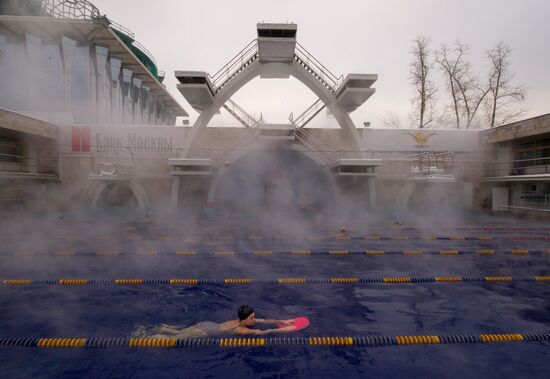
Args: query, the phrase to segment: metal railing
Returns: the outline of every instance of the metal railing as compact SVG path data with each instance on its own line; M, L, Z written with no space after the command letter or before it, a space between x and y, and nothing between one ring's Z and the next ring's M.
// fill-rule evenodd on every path
M151 61L157 69L158 65L152 53L144 46L140 42L135 39L135 35L132 31L120 24L110 19L109 20L109 26L113 29L125 35L131 39L131 43L134 47L138 49L151 60ZM157 70L156 77L160 76L160 72ZM164 78L164 71L163 76Z
M322 82L326 83L326 85L333 94L334 94L343 81L343 75L337 76L329 70L308 51L301 45L296 41L295 58L301 61L309 67L316 75Z
M414 174L428 175L437 174L445 174L448 169L454 167L454 152L448 152L437 153L429 152L422 152L422 153L411 155L409 158L411 162L411 172Z
M257 39L254 39L240 51L226 64L214 74L208 75L216 93L220 89L240 71L246 65L257 59L258 55L258 48Z
M550 157L542 157L538 158L534 158L496 162L487 162L485 172L486 176L509 176L532 175L550 174Z
M58 160L57 156L40 154L40 156L33 158L26 155L12 154L0 153L0 171L13 172L24 174L38 174L57 175L58 171Z
M106 17L101 15L98 9L91 3L85 0L42 0L42 7L50 17L85 20L106 20Z
M223 106L226 110L236 118L241 124L247 128L254 128L258 127L261 121L257 120L231 99L228 100Z
M295 119L293 117L293 113L290 114L289 119L290 123L296 127L300 129L304 127L320 112L326 107L323 101L319 98Z
M93 150L91 163L92 167L91 172L93 175L106 176L127 176L135 174L136 163L133 151L129 148L122 147L118 147L113 149L108 148L106 149L100 148Z

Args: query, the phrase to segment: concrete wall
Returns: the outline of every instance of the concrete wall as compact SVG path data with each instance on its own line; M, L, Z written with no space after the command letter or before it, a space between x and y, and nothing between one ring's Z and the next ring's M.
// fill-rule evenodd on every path
M90 173L99 174L100 162L117 159L120 163L131 162L135 168L133 174L137 181L142 184L148 194L152 206L164 208L169 206L171 178L166 159L177 157L181 152L190 131L188 127L130 126L120 125L103 126L91 125L60 126L59 134L60 148L62 155L61 163L63 184L80 203L84 204L89 197L89 192L93 184L89 177ZM459 185L441 187L443 191L454 190L451 196L460 198L462 194L461 182L466 182L473 186L481 176L480 166L475 164L480 148L477 138L479 133L470 131L420 131L428 136L416 136L416 130L391 130L370 129L360 130L366 145L374 149L373 157L383 159L383 165L377 170L380 174L375 188L379 198L379 206L395 204L395 199L402 196L403 184L411 173L410 155L422 151L442 152L451 150L456 152L457 162L453 172L457 177ZM245 128L225 128L207 128L206 132L194 147L198 155L207 157L212 155L213 151L224 148L231 141L244 132ZM194 202L204 203L206 193L211 180L203 178L183 177L181 182L180 203L184 206ZM307 129L322 143L335 149L342 149L343 133L338 129ZM368 191L368 182L364 180L356 180L350 185L349 180L343 180L349 196L366 196ZM76 129L82 138L86 132L89 146L88 151L83 151L83 141L73 137ZM414 196L414 188L407 196Z

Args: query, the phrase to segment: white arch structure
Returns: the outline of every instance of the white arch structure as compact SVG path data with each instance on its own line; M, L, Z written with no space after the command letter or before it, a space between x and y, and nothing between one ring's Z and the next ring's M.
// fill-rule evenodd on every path
M100 199L112 185L125 185L131 190L135 197L138 203L138 208L146 209L150 207L150 203L149 198L145 189L141 184L135 181L129 180L130 181L122 180L96 180L96 185L91 188L90 195L90 206L93 210L98 207Z
M360 167L365 170L377 166L376 162L367 162L361 138L349 114L367 100L376 90L370 86L377 80L377 75L353 74L337 77L327 69L296 41L297 24L257 24L258 38L250 43L234 57L220 70L212 76L205 72L189 71L176 71L175 75L179 82L178 88L190 105L200 113L184 142L183 157L170 160L169 164L175 168L171 197L173 206L177 204L180 175L192 175L193 168L203 165L212 167L215 162L211 159L192 159L200 157L193 151L198 147L201 137L212 118L223 107L246 127L259 128L261 136L263 126L232 101L231 97L254 78L288 78L292 76L303 84L319 98L312 106L296 119L292 120L289 129L294 129L293 137L305 145L299 150L322 165L328 163L334 167ZM324 161L317 159L324 145L302 129L324 106L328 109L338 123L343 134L338 143L337 150L346 150L346 159L340 158L335 162L323 157ZM219 179L220 172L224 170L224 161L217 165L220 170L213 179L208 194L208 200L213 198ZM253 138L247 138L236 150L255 142ZM351 170L345 175L357 175L357 170ZM369 178L374 175L365 172L365 177ZM242 151L238 151L234 156L242 156ZM228 151L236 151L234 144ZM203 170L196 174L205 174ZM369 180L369 189L373 181Z
M298 80L311 90L315 95L319 97L332 114L346 135L347 142L350 148L359 152L361 157L363 157L361 138L356 128L347 111L343 109L337 102L336 96L332 93L316 78L295 60L288 62L262 62L257 59L245 68L233 78L216 93L211 104L203 109L192 127L185 146L185 157L189 157L192 151L193 146L201 132L206 128L211 119L236 92L253 79L259 76L273 77L292 76Z

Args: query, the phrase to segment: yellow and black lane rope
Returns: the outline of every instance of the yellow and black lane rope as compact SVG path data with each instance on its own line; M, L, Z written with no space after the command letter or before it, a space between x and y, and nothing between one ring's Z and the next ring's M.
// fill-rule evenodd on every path
M539 250L537 249L522 249L500 250L484 248L480 249L465 249L461 250L455 249L426 250L416 249L390 250L311 250L304 249L282 250L229 251L206 251L202 252L182 250L168 251L137 251L133 252L125 251L73 251L31 252L27 251L23 252L0 252L0 256L16 256L21 255L44 256L71 257L95 256L102 257L137 256L159 256L200 257L216 257L255 256L269 256L289 254L289 255L310 256L350 256L365 255L369 256L392 255L406 255L410 256L429 255L457 256L474 255L497 255L501 256L506 255L520 256L525 255L535 255L550 256L550 249Z
M73 286L78 285L165 285L194 285L217 284L227 284L231 285L271 283L282 284L317 284L340 283L352 284L367 283L405 284L424 283L470 283L493 282L550 282L550 275L510 276L496 276L492 275L474 276L465 276L452 275L448 276L396 277L274 277L254 278L250 277L228 278L186 278L152 279L126 278L116 279L82 279L78 278L68 279L8 279L0 280L0 284L6 286L53 285Z
M417 345L471 344L482 343L490 344L497 343L509 343L550 341L550 331L538 333L467 334L437 335L409 335L387 336L323 336L280 338L245 338L241 337L225 338L188 338L184 339L166 338L27 338L0 338L0 348L34 347L39 348L79 348L83 349L94 348L159 348L163 349L186 348L256 348L278 346L327 346L344 348L349 347L371 347Z

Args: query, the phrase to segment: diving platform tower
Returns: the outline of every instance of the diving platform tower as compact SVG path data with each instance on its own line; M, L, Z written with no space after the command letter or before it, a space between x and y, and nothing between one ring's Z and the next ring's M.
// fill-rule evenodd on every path
M203 71L176 71L177 87L190 105L200 114L190 131L182 156L171 160L170 164L178 174L196 172L197 159L201 159L201 173L208 172L214 173L217 169L227 165L238 158L243 148L257 142L271 138L294 145L319 163L331 168L336 175L356 175L366 177L374 176L374 168L380 164L379 160L367 159L361 138L349 114L367 101L376 92L372 86L379 77L375 74L362 74L356 73L337 76L330 71L297 41L297 25L292 23L258 23L257 36L218 71L212 75ZM269 125L253 117L230 98L255 77L287 79L291 76L300 81L319 98L297 117L290 115L288 124ZM197 148L202 144L200 136L214 115L220 112L221 107L234 117L245 127L239 138L228 142L227 148L212 152ZM312 134L305 126L326 108L342 128L342 137L332 146L328 146ZM214 169L205 168L207 161Z

